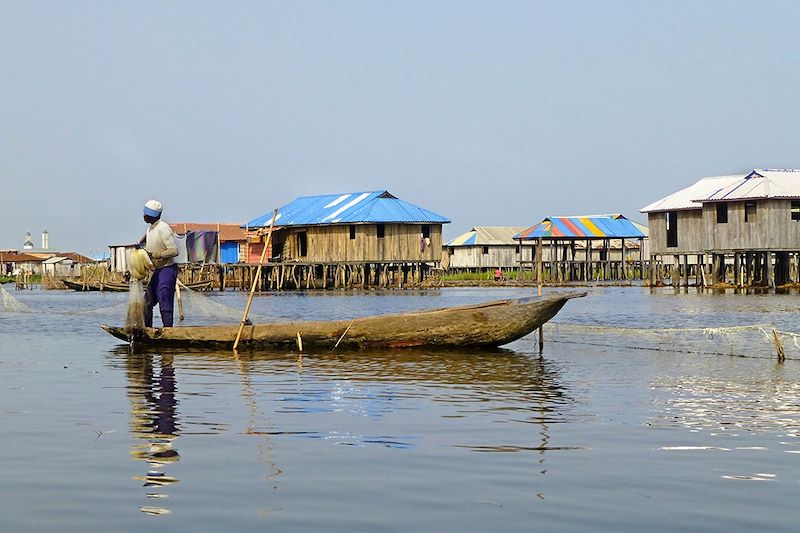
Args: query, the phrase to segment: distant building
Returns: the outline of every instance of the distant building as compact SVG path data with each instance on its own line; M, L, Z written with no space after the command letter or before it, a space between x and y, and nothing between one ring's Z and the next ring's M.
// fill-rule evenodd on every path
M136 243L130 243L128 244L121 244L109 245L110 254L109 263L109 268L111 272L125 273L130 269L128 268L131 252L139 245Z
M443 251L442 268L456 270L466 269L489 270L518 268L522 251L522 261L531 261L531 247L523 247L513 238L524 230L525 226L503 227L475 226L471 230L452 239L443 245Z
M30 232L26 232L25 239L23 245L23 249L26 250L30 250L34 248L33 242L32 241L32 237Z
M442 225L450 222L445 217L397 198L386 190L300 197L278 209L270 256L276 260L324 264L337 263L368 263L375 264L398 263L440 263L442 251ZM271 212L246 223L247 229L266 228L274 215Z
M0 251L0 275L15 275L22 272L35 273L40 273L43 260L34 256L19 252L15 250Z
M232 264L240 262L244 262L247 254L247 233L239 224L227 223L168 223L176 234L187 235L191 233L208 232L218 232L219 257L219 261L224 264Z
M78 275L84 265L96 263L92 259L74 252L58 253L54 252L44 253L39 250L31 250L21 253L15 250L0 251L0 275L9 275L24 272L35 274L49 273L53 275L72 275ZM54 267L44 268L45 264L50 265L61 264L58 270ZM63 265L68 265L70 269L64 270Z

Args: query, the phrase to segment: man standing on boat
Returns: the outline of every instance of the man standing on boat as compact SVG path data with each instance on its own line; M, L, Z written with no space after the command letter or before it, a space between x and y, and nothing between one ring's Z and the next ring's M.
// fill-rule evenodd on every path
M150 200L144 205L143 215L144 221L150 225L143 240L145 249L155 268L147 287L146 294L147 303L144 322L145 327L153 327L153 308L158 305L164 327L173 327L173 306L178 269L174 258L178 255L178 251L174 233L168 224L161 220L162 208L161 203L155 200Z

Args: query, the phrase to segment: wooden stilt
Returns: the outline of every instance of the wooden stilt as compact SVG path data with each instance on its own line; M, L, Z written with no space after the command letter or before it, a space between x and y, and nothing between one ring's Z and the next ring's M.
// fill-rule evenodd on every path
M683 286L687 288L688 288L689 270L689 262L688 255L684 253L683 258L683 262L684 262L682 275L683 277Z

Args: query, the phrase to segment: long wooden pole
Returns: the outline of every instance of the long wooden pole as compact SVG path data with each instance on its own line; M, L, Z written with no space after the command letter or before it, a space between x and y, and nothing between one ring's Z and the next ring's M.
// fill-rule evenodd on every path
M543 270L542 265L543 257L542 259L543 249L543 238L539 236L538 240L537 263L537 272L538 292L538 296L542 296L542 280ZM543 350L544 343L543 338L543 329L541 325L539 328L539 346L540 354ZM552 261L552 255L551 258Z
M254 277L249 296L240 326L233 346L233 350L236 351L244 326L245 326L256 288L260 280L261 273L264 260L267 250L271 242L271 237L277 215L277 207L273 213L264 247L261 254L255 277Z
M183 303L181 293L181 282L178 280L176 284L176 292L179 314L179 319L181 322L185 319L184 314Z

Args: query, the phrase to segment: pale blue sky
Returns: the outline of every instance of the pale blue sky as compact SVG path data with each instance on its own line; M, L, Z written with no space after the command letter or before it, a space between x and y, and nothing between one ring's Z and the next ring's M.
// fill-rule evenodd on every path
M301 195L383 189L452 219L444 234L450 238L476 225L530 225L549 215L621 212L641 222L637 209L703 176L731 173L758 167L800 167L800 64L800 2L198 2L54 2L0 1L0 190L0 248L20 247L25 231L49 230L51 247L100 254L107 244L130 241L142 233L141 206L150 197L163 201L166 220L245 222Z

